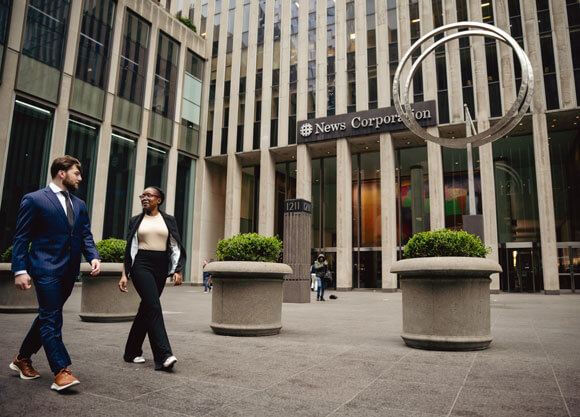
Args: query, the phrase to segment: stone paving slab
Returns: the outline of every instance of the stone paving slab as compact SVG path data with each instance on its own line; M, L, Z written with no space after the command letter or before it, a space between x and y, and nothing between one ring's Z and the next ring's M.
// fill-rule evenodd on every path
M8 367L33 319L33 314L0 314L0 370L0 416L211 416L215 417L246 416L367 416L371 417L504 416L580 416L580 295L549 296L534 294L500 294L491 296L493 341L489 350L474 352L441 352L410 349L401 340L401 293L341 292L336 300L306 304L283 304L282 332L277 336L241 338L214 335L209 326L211 315L211 297L197 287L166 287L162 300L165 320L171 344L178 361L172 373L154 371L151 352L147 340L144 347L145 364L127 364L121 358L130 323L85 323L79 319L81 287L76 287L65 308L63 336L73 362L71 368L82 384L62 393L51 391L52 377L43 350L32 359L43 377L30 381L21 380Z

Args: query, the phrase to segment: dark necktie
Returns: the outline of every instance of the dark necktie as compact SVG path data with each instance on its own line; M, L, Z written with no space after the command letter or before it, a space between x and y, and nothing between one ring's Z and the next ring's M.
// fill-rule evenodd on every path
M71 201L70 200L69 193L66 191L61 191L61 193L65 196L66 206L66 212L68 220L69 225L72 229L74 222L74 213Z

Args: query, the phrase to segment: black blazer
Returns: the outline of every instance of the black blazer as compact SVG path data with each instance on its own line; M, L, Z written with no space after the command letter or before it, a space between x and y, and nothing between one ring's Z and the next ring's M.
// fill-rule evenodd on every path
M185 249L182 243L175 218L172 216L160 210L159 211L163 218L168 229L169 235L167 243L168 267L167 275L170 275L174 265L173 265L171 257L171 250L170 241L172 237L175 240L180 250L180 255L176 266L174 272L182 271L186 261L186 256ZM144 212L132 217L129 222L128 230L126 239L127 241L125 252L124 262L125 272L127 276L130 276L131 268L134 260L131 256L132 243L145 214Z

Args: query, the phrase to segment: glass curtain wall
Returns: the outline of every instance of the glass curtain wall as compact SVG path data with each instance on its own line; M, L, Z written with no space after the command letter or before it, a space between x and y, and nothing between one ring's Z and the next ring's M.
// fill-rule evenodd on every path
M410 23L411 45L413 45L419 38L421 34L420 13L419 0L409 0L409 11ZM423 76L422 67L419 67L413 79L413 94L414 102L418 102L423 101ZM414 52L412 56L412 63L421 55L422 46Z
M442 147L443 168L444 176L445 214L445 225L446 229L459 230L463 229L463 215L482 214L481 188L479 154L479 148L473 148L472 153L473 159L474 181L476 212L471 213L469 208L467 154L466 150Z
M163 149L149 145L147 148L147 167L145 179L145 187L152 186L156 186L165 191L166 190L167 170L167 151Z
M316 101L316 30L317 26L316 19L317 0L309 0L308 27L308 59L307 90L307 118L311 119L315 117Z
M112 133L107 181L106 200L104 219L103 239L112 237L121 239L125 239L127 225L132 211L132 201L137 197L133 195L133 186L135 170L136 144L136 139L116 133Z
M193 220L194 214L195 186L196 160L181 153L178 156L178 162L176 182L175 217L181 237L181 239L188 254L192 253ZM188 257L186 266L184 269L184 281L190 282L191 278L188 274L191 263L191 257Z
M382 288L381 261L381 201L380 178L380 152L372 152L352 155L353 178L352 197L353 228L352 232L353 238L353 288Z
M400 250L414 234L425 231L430 230L429 180L428 175L427 150L426 146L419 147L403 148L396 150L396 169L397 215L397 235L398 245Z
M312 222L313 226L312 233L312 247L315 252L322 250L328 250L336 247L336 193L337 189L336 176L336 156L316 159L312 159Z
M144 84L147 67L147 50L149 42L149 24L129 10L126 11L125 32L122 42L122 50L120 60L120 68L117 95L138 105L143 105L144 89Z
M354 0L346 0L346 28L347 64L347 112L352 112L356 111L356 43L355 10L355 4Z
M398 20L396 4L396 0L387 0L387 10L388 32L389 63L390 85L391 87L393 84L394 75L398 66ZM391 106L394 106L393 98L391 96Z
M10 23L11 14L12 0L0 0L0 82L1 82L4 64L5 49L8 39Z
M15 229L18 211L22 197L26 194L37 190L45 185L48 173L53 115L51 111L27 103L16 99L14 108L8 153L6 160L6 166L0 213L0 250L4 251L7 247L11 245Z
M95 171L99 134L98 128L87 122L73 119L69 119L66 146L66 154L76 157L82 163L82 181L79 186L79 189L73 194L85 201L89 214L92 210L93 194L94 189Z
M467 105L473 119L475 117L475 105L473 87L473 77L471 61L471 56L470 37L463 37L459 39L461 74L462 89L463 103ZM467 0L456 0L457 14L457 21L468 21Z
M175 109L175 98L177 83L177 67L179 60L179 44L174 40L164 33L160 32L159 36L156 68L154 84L154 93L152 107L152 111L168 119L173 120Z
M285 162L276 164L276 168L275 191L276 195L275 200L275 212L274 235L278 235L282 241L284 238L284 201L288 199L296 199L296 162Z
M335 64L336 60L335 56L336 38L336 23L335 16L336 12L334 0L327 0L327 98L327 116L331 116L335 114L336 110L336 90L335 81L336 75Z
M367 38L367 53L368 75L368 95L369 99L368 106L369 109L374 109L378 107L377 76L377 65L376 42L375 1L373 0L366 0L366 16Z
M580 287L580 224L577 213L580 213L580 133L577 129L564 131L549 131L549 142L553 192L558 253L558 263L560 283L560 289L578 291Z
M572 55L572 59L575 82L577 103L580 103L580 21L578 17L580 14L580 3L576 0L566 0L567 13L569 33L570 33L570 40Z
M298 59L297 55L298 51L298 32L299 10L300 0L291 1L290 40L290 66L289 70L290 74L289 81L289 109L288 132L288 144L296 144L296 125L297 103L297 67Z
M538 243L540 239L539 219L534 156L533 139L531 135L505 137L493 142L494 171L496 202L500 263L504 269L500 276L500 288L505 291L516 292L534 292L543 289L543 282L539 265L540 253L538 249Z
M250 233L257 232L258 224L258 204L259 182L259 166L255 166L251 167L242 168L242 196L246 196L242 200L240 218L240 233Z

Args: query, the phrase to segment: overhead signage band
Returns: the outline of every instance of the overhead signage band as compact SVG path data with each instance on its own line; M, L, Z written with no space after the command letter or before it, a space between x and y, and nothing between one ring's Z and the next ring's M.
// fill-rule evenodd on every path
M367 135L408 129L397 113L395 106L391 107L370 110L301 121L297 122L296 132L297 136L297 143L309 143L326 140ZM436 101L431 101L414 103L411 107L413 115L418 124L423 127L433 126L437 124L436 109Z

